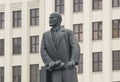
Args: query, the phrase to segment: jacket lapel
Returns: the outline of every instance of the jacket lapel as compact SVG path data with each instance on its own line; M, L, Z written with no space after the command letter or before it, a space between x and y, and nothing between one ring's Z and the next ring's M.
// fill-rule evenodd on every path
M64 37L65 31L63 27L61 27L60 30L56 36L57 43L57 47L58 47L63 37Z
M48 43L52 45L50 46L54 48L53 49L56 53L56 49L52 38L51 31L48 31L47 37L48 35L48 41L49 39Z

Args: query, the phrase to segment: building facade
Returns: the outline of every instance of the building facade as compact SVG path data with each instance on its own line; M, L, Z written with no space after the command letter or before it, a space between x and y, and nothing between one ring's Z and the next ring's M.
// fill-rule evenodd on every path
M49 17L50 13L54 12L58 12L61 13L63 19L62 24L63 27L73 30L73 32L78 40L81 48L80 63L78 67L77 66L78 72L78 81L81 82L120 82L120 45L120 0L19 0L21 1L15 0L0 0L0 82L39 82L39 71L44 64L43 63L40 56L40 45L43 32L44 32L50 29L48 21L49 21Z

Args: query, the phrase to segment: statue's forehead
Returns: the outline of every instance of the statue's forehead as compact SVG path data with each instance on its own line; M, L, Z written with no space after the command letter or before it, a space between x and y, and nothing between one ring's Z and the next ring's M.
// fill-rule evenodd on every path
M55 17L55 15L53 14L51 14L50 17Z
M49 16L51 17L57 17L58 19L58 14L54 13Z

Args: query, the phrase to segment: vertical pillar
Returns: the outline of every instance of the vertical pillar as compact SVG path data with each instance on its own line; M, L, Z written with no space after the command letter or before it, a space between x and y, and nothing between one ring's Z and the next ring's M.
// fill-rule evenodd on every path
M40 13L39 14L39 19L40 33L39 35L40 37L39 36L40 40L39 38L40 42L39 40L40 44L39 42L40 46L41 49L41 43L43 34L45 31L45 21L46 23L45 18L45 0L40 0L40 4L39 9ZM40 54L40 63L39 67L42 68L40 67L44 66L41 56ZM47 25L47 27L48 27L48 26Z
M64 15L65 19L63 17L63 20L65 20L65 24L65 28L72 29L71 26L72 28L72 5L71 7L72 3L72 0L64 0Z
M111 44L112 40L111 42L112 34L112 29L111 25L112 27L111 22L112 22L111 17L111 6L112 8L111 1L109 0L103 0L103 28L104 26L103 31L103 72L104 82L112 82L112 51L111 46L112 42Z
M91 8L92 10L91 6L92 7L91 3L92 5L92 0L84 0L83 7L84 10L83 11L84 18L83 29L84 33L83 31L83 55L84 53L83 61L84 63L83 68L84 68L83 72L84 82L92 82L92 31L91 16Z
M12 26L11 19L11 14L10 1L6 0L5 9L5 82L12 82L12 64L11 66L12 60L12 36L11 38L12 34L11 33L12 29L11 24Z
M30 28L28 24L29 24L28 16L29 17L28 15L29 11L29 10L27 6L27 2L28 1L24 0L22 6L22 28L21 28L23 33L22 34L23 38L22 36L22 67L21 65L22 69L21 68L22 72L22 74L21 72L22 78L21 76L22 82L29 82L29 75L30 77L29 73L30 75L29 70L29 57L30 59L29 54L30 56L29 51L29 28Z

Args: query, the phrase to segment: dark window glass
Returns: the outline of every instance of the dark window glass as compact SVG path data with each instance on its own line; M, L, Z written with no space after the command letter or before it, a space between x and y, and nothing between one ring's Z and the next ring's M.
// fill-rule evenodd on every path
M92 39L95 40L101 40L102 38L102 22L93 22L92 25Z
M73 11L75 12L79 12L83 11L83 0L73 0Z
M112 7L120 7L120 0L112 0Z
M21 82L21 66L13 66L13 82Z
M64 0L55 0L55 12L59 12L60 14L64 14Z
M39 51L39 36L31 36L30 39L30 53L38 53Z
M13 11L13 27L21 27L21 10L17 11Z
M78 41L82 42L83 40L83 24L74 24L73 27L73 32L76 37Z
M37 64L33 64L35 65L30 65L30 82L39 82L39 65Z
M117 38L120 37L120 19L118 20L113 20L112 23L112 36L113 38Z
M4 67L0 67L0 82L4 82Z
M13 38L13 54L21 54L21 37L17 38Z
M102 0L93 0L93 3L92 4L93 10L97 10L102 9Z
M96 52L94 53L93 54L93 72L102 71L102 52Z
M113 67L112 65L113 70L120 70L120 50L118 51L114 51L112 52L113 56L112 59L113 57L112 61L113 59Z
M39 25L39 8L34 8L36 9L30 9L30 26L34 26Z
M0 29L3 29L4 27L4 12L0 12Z
M83 54L80 54L80 61L78 67L78 73L83 73Z
M3 55L4 55L4 39L0 39L0 56Z

